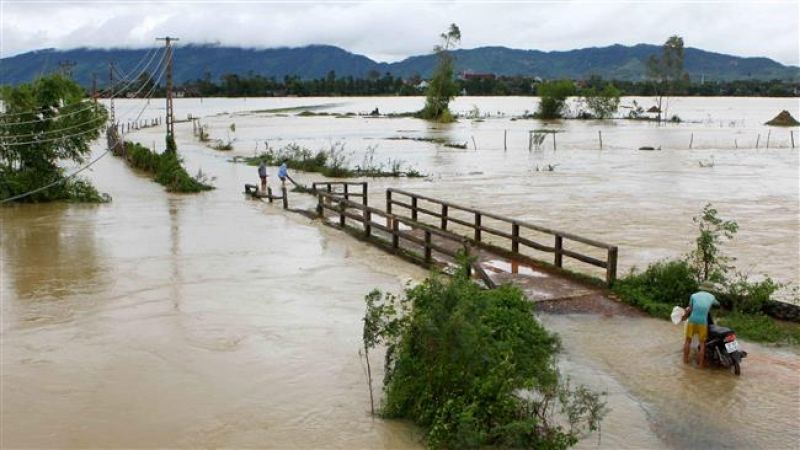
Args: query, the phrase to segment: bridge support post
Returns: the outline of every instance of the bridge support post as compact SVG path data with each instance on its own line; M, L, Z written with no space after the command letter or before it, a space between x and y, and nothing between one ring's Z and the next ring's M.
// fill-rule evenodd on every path
M391 224L392 234L392 248L394 252L398 252L399 248L399 222L396 220L391 220L392 226Z
M475 212L474 231L474 240L477 242L481 242L481 222L482 217L480 213L479 212Z
M282 186L282 201L283 207L284 209L288 209L288 201L287 188L284 186Z
M387 189L386 194L386 227L391 229L392 225L392 221L391 217L392 211L392 191Z
M316 210L318 217L322 218L324 214L323 198L322 194L318 194L318 203L316 209Z
M519 253L519 226L517 223L513 223L512 226L512 252L517 253Z
M447 203L442 205L441 214L441 229L443 230L447 230L448 218L448 207Z
M412 205L411 212L411 216L412 220L417 221L418 216L417 205L418 200L417 197L412 197L411 200L411 207Z
M561 268L563 264L563 253L562 255L563 247L563 238L559 235L555 235L555 246L554 250L555 258L555 266Z
M343 186L343 195L345 200L349 200L349 187L347 183L346 182Z
M608 251L607 267L606 282L609 287L616 281L617 273L618 247L614 246L609 248Z
M341 228L344 228L346 219L345 212L345 208L346 206L344 201L340 201L339 204L339 216L340 214L339 220L339 224Z
M431 263L432 259L431 250L431 234L429 230L425 230L425 246L424 250L425 262L427 263Z
M365 235L368 239L371 235L371 211L367 209L363 209L363 222Z
M362 203L364 206L368 206L368 183L366 182L362 182Z
M267 187L267 192L268 202L271 203L273 202L272 188L271 187Z

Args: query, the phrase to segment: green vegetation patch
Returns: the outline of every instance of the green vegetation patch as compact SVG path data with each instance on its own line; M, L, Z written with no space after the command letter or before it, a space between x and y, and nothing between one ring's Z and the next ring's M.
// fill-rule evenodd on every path
M349 155L345 152L344 144L336 142L328 148L315 151L294 143L288 144L278 149L271 149L255 156L242 158L234 158L234 162L242 161L251 166L257 166L263 161L268 165L276 166L286 161L288 168L307 172L315 172L331 178L372 177L424 177L425 175L413 168L402 171L402 161L396 160L390 161L388 165L374 163L374 147L367 150L363 163L355 168L349 168Z
M407 288L402 299L376 290L365 296L367 306L364 322L364 352L379 344L386 345L383 416L409 419L426 429L427 445L433 448L479 448L489 446L505 448L538 448L561 449L575 444L583 433L596 429L605 413L605 406L600 395L582 387L574 389L560 377L555 364L560 345L557 336L547 331L533 316L532 305L518 288L507 285L494 290L482 290L462 272L451 278L433 275L418 286Z
M125 145L126 151L126 159L131 166L152 174L154 181L165 186L168 192L185 193L195 193L213 189L215 188L189 175L186 171L176 151L166 151L160 154L154 152L141 144L126 141Z

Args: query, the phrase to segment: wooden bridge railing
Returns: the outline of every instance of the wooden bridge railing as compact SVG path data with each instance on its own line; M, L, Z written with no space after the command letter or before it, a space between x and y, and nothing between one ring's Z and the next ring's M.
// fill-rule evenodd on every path
M558 230L554 230L500 215L486 212L433 198L398 189L389 188L386 192L386 212L394 217L398 217L393 211L393 206L403 207L410 211L410 219L416 223L421 214L439 219L439 229L447 231L449 222L472 229L472 236L467 239L478 245L486 245L482 239L484 233L507 239L511 242L511 253L520 254L520 244L538 251L554 253L554 266L563 267L563 257L565 256L606 270L606 282L609 286L616 280L617 270L618 247ZM604 250L606 258L602 259L564 248L565 241L571 241ZM537 242L520 234L524 229L551 235L555 238L552 246ZM508 231L486 226L482 223L484 218L491 219L509 227ZM473 216L470 221L452 215L456 210ZM407 197L407 201L398 201L397 196ZM420 206L420 200L430 204Z
M350 200L351 197L360 198L363 205L367 205L368 201L368 182L312 182L312 189L313 193L324 192L336 197L342 197L346 200ZM360 188L360 192L356 191ZM336 188L342 188L340 190Z
M426 264L432 263L434 251L452 259L457 259L459 250L463 250L467 257L470 253L470 240L462 236L432 227L413 220L393 215L376 208L344 198L339 194L317 190L316 194L318 198L317 213L320 217L324 216L326 210L332 211L339 216L339 226L344 229L347 225L347 219L355 221L363 227L364 236L368 238L373 237L373 229L382 231L390 236L390 245L393 252L399 252L401 247L401 241L407 241L422 247L423 251L422 258ZM483 269L475 264L470 265L489 287L495 287L494 283ZM432 240L434 236L441 240L450 241L456 243L455 249L440 244ZM401 232L400 225L405 225L408 229ZM417 230L421 236L412 234Z

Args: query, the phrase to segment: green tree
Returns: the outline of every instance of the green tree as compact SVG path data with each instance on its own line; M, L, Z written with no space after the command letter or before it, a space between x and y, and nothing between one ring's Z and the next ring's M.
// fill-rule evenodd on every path
M613 84L609 83L601 90L592 87L584 91L582 100L592 115L597 118L602 119L610 117L618 111L620 100L620 92Z
M537 114L537 118L546 119L562 118L567 98L575 94L575 86L573 82L569 80L555 80L557 81L543 82L537 86L537 94L540 98Z
M647 63L647 69L648 77L653 83L656 94L656 105L658 109L658 116L659 122L667 117L666 111L664 109L664 98L672 94L678 83L687 78L683 68L684 62L684 40L679 36L673 35L663 44L661 57L651 56Z
M85 163L91 151L90 143L99 136L108 117L104 107L87 101L82 87L63 75L53 74L38 79L31 83L14 87L6 86L0 90L0 96L6 111L0 115L0 198L10 198L52 184L49 188L19 200L34 202L60 200L83 201L102 201L102 197L88 182L75 178L68 178L61 164L65 162Z
M453 119L448 107L450 101L454 98L458 91L453 75L454 71L454 60L449 51L451 47L459 43L461 39L461 34L457 25L452 23L446 33L441 33L442 45L434 46L434 51L437 55L438 63L435 69L427 91L425 108L417 115L424 119L450 123Z

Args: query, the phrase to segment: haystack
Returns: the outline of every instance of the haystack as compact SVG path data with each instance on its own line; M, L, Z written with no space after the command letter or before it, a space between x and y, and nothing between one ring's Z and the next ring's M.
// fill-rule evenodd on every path
M657 106L653 106L647 110L647 113L660 113L661 111Z
M777 126L796 126L800 124L787 110L783 110L774 118L766 123L766 125Z

